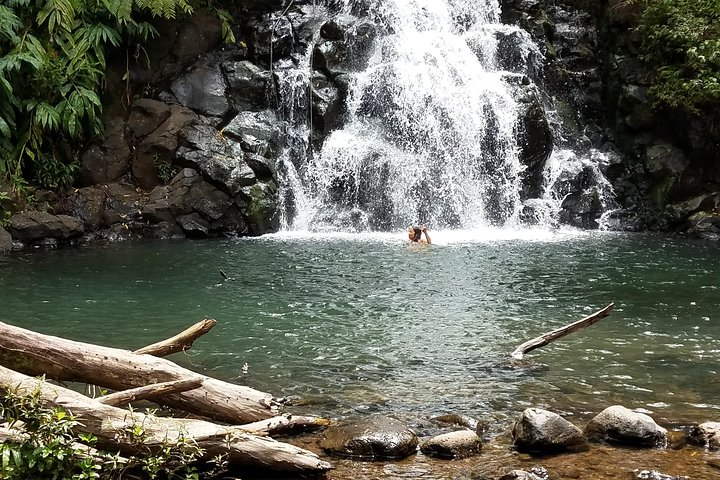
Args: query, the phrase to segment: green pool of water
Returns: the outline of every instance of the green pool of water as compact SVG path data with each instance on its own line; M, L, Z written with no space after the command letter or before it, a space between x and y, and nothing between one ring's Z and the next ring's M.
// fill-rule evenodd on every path
M661 423L718 420L717 373L720 350L720 251L717 246L655 236L592 232L433 232L433 246L408 245L402 233L370 235L280 234L258 238L203 241L122 243L104 247L52 250L0 258L0 321L46 333L130 350L165 338L204 318L215 318L219 324L187 353L171 357L187 367L295 400L295 409L338 417L369 412L411 417L456 413L488 418L503 427L525 407L539 406L579 417L589 416L614 403L645 410ZM586 316L612 302L617 306L611 315L596 325L528 354L521 365L511 364L508 353L521 342Z

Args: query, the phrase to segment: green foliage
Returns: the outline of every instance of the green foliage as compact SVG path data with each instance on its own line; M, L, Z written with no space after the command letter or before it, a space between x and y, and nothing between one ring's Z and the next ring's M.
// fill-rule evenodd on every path
M7 480L48 479L88 480L95 479L120 479L130 470L143 472L143 478L177 480L199 480L200 476L194 464L204 453L191 438L181 436L180 440L175 442L166 441L160 448L150 448L145 445L146 433L143 424L134 424L117 433L119 437L125 437L139 453L127 459L92 448L98 440L92 434L78 433L82 426L72 415L58 407L52 408L43 405L39 395L39 389L28 395L20 394L8 387L0 397L0 418L4 418L19 435L18 441L0 443L0 478ZM223 458L211 461L220 466ZM154 412L148 412L147 418L151 419Z
M16 191L21 190L29 180L50 188L69 186L74 178L78 153L84 144L102 131L100 94L104 80L106 49L146 42L159 34L150 21L159 18L172 20L180 16L192 14L196 8L212 5L212 0L6 0L0 3L0 179L7 179ZM233 41L227 12L216 9L226 40Z
M6 442L0 445L0 478L9 480L30 479L64 479L81 480L107 478L100 475L104 463L118 466L117 457L105 454L97 461L87 453L96 440L92 435L74 436L73 429L79 425L76 419L60 408L47 408L41 404L37 391L29 395L19 395L9 390L0 402L0 415L14 426L22 423L22 428L18 430L24 434L24 441L16 443Z
M655 73L650 91L657 105L684 109L690 112L697 112L703 108L720 102L720 3L716 0L645 0L639 31L643 42L644 59Z

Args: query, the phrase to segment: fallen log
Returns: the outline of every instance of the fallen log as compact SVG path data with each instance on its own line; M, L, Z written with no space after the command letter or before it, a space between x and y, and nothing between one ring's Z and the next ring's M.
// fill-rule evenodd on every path
M203 459L210 459L220 455L227 455L228 462L233 465L261 468L285 472L320 473L331 469L332 465L322 460L314 453L273 439L249 434L239 427L228 427L201 420L151 416L103 404L74 391L33 378L0 366L0 389L13 392L17 395L36 395L47 406L58 406L71 413L80 422L82 431L97 436L97 448L114 451L129 455L160 450L166 446L191 440L203 451ZM133 433L139 429L143 432L141 438L135 438Z
M518 346L511 354L512 357L518 359L522 358L524 354L548 344L558 339L584 328L592 325L609 315L610 311L614 308L614 302L604 308L582 319L534 338Z
M162 341L144 347L134 351L135 354L147 354L155 356L162 357L175 353L185 351L191 347L196 339L210 331L217 323L215 319L204 319L172 337Z
M150 400L161 399L170 394L183 392L197 388L201 386L203 382L202 378L192 378L188 379L168 382L163 382L113 393L95 398L99 402L107 405L116 406L125 406L130 403L142 400Z
M239 428L246 432L258 435L270 435L270 436L291 434L301 431L305 432L330 426L330 420L320 417L284 414L265 420L239 426Z
M245 424L276 416L279 403L269 394L247 387L225 382L190 371L168 360L148 355L138 355L129 351L68 340L41 334L0 322L0 365L31 376L45 375L54 380L88 383L117 391L144 386L150 383L156 383L194 378L201 378L203 382L200 388L163 397L163 404L205 417L232 424Z

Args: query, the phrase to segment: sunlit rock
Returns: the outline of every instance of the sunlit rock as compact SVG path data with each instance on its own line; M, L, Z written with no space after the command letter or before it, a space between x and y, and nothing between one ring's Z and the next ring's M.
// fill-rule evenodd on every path
M423 443L420 448L421 452L428 456L443 458L465 458L477 454L481 451L482 445L480 437L474 432L469 430L462 430L439 435L431 438Z
M635 412L619 405L615 405L607 408L591 420L585 428L585 434L591 441L607 441L645 447L664 446L667 440L667 430L659 425L648 415Z
M418 445L418 440L414 431L399 421L385 417L376 416L349 422L334 427L328 428L320 442L320 447L329 453L344 456L384 459L403 458L415 453Z
M581 429L559 415L549 411L537 408L530 408L525 410L515 424L512 433L513 445L521 451L544 452L551 452L582 448L586 445L586 439Z

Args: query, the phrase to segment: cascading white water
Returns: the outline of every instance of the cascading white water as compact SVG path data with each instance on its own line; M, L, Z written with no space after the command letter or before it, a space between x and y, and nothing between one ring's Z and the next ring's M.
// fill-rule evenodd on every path
M497 0L374 0L368 8L369 20L379 26L367 68L350 76L344 127L332 132L317 151L310 148L308 125L296 119L311 117L307 114L288 113L295 128L287 154L279 167L281 208L284 228L307 230L394 230L412 223L427 223L436 228L467 228L518 223L524 205L520 197L523 167L519 158L518 134L519 110L510 81L514 76L498 67L498 30L516 29L529 39L521 56L530 70L529 52L535 48L524 31L499 23L500 9ZM309 53L305 65L279 74L283 105L306 110L311 59ZM535 215L554 215L562 199L547 193L541 200L546 207L535 210ZM345 0L344 9L349 12L354 1Z

